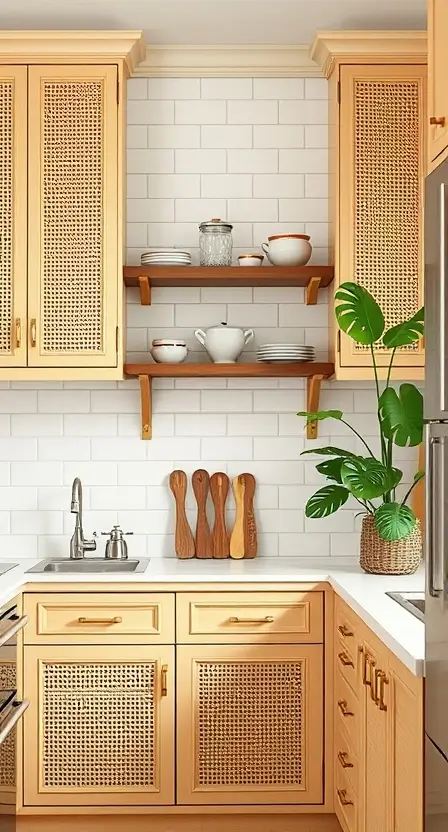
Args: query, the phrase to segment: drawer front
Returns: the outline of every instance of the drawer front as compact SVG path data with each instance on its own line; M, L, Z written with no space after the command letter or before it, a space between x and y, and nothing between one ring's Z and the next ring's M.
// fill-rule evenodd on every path
M335 769L335 810L344 832L357 832L358 828L358 809L357 804L358 796L346 772L340 766Z
M29 616L29 621L25 629L24 644L42 643L53 644L63 644L68 642L89 644L114 643L175 643L175 613L174 594L154 593L135 593L70 593L58 594L54 593L40 594L24 593L24 610Z
M177 640L181 643L200 643L205 644L261 642L268 643L321 643L323 639L323 592L290 593L286 592L270 593L266 592L236 593L220 593L215 594L207 593L178 593L177 598Z
M347 642L342 642L339 638L335 638L335 653L336 673L339 673L351 687L356 696L357 695L358 665L361 655L355 644L348 647Z
M358 792L359 772L359 765L358 758L352 746L343 724L342 719L338 719L335 726L334 747L334 766L335 770L341 768L345 775L350 781L351 785L356 793Z
M358 756L359 750L360 703L351 688L340 674L335 674L335 707L336 711L335 724L335 730L338 731L341 726L345 733L352 750Z
M342 642L353 652L356 650L356 646L359 642L360 637L358 620L356 614L352 612L350 608L336 595L335 614L335 627L338 635Z

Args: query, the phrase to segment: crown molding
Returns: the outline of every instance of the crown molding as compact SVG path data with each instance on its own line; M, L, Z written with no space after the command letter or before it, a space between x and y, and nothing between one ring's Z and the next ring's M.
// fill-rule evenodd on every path
M365 30L363 31L325 31L317 32L310 50L310 57L320 68L323 75L327 78L331 75L336 66L341 63L369 63L380 62L401 63L405 61L411 63L427 63L427 31L397 30Z
M286 45L282 46L260 45L154 45L147 48L146 57L134 70L134 76L159 77L300 77L322 76L322 70L309 58L309 47L305 45Z
M0 63L57 63L62 61L75 63L124 62L131 74L135 68L144 58L146 50L141 31L113 30L30 30L25 31L11 30L0 30Z

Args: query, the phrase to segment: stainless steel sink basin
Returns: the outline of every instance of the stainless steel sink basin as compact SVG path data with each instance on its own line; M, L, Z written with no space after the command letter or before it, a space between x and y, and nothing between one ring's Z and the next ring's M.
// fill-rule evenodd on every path
M15 567L19 564L13 563L0 563L0 575L4 574Z
M387 595L420 620L424 622L425 604L425 600L424 593L414 592L406 592L402 593L388 592L385 594Z
M139 573L144 572L149 562L149 559L143 558L139 559L107 560L104 558L96 558L74 559L64 558L66 559L51 559L43 560L27 571L31 573L48 573L83 574L108 573L127 573L132 572Z

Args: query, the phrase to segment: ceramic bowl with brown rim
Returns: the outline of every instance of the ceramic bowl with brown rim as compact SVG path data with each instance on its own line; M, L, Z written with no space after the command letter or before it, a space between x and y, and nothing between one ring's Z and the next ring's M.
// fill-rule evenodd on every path
M253 254L243 254L238 257L238 262L239 266L244 267L253 267L262 266L264 255L255 253Z
M262 243L261 246L271 263L278 266L303 266L310 260L312 249L309 236L304 234L281 234L268 237L268 243Z

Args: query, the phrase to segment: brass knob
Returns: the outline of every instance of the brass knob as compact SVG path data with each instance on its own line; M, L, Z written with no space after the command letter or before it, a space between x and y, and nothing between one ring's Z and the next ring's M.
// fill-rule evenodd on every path
M445 122L446 120L444 116L440 117L431 116L429 120L430 121L430 125L435 126L439 126L443 127L445 126Z

